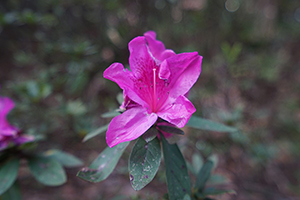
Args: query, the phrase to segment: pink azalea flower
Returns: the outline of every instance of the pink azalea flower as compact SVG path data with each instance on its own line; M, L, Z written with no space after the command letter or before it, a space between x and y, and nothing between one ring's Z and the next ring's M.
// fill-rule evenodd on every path
M14 102L10 99L6 97L1 97L0 95L0 151L4 149L11 143L18 145L22 144L26 142L31 141L34 139L32 136L25 135L21 135L21 131L18 128L13 126L9 124L6 118L7 114L14 108Z
M106 138L108 146L112 147L122 142L134 140L147 131L160 118L180 128L184 126L188 121L190 117L196 110L193 105L185 96L197 80L201 72L201 67L202 57L195 52L176 54L173 50L167 49L161 41L156 40L156 33L152 31L148 31L142 36L134 38L128 45L130 53L129 62L131 71L125 69L121 63L114 63L104 71L104 77L117 83L123 91L124 97L124 101L120 108L126 111L112 119L106 134Z

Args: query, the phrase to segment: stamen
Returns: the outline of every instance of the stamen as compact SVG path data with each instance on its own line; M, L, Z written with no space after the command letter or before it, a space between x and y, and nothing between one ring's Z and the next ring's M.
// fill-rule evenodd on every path
M153 111L156 112L156 68L153 68Z

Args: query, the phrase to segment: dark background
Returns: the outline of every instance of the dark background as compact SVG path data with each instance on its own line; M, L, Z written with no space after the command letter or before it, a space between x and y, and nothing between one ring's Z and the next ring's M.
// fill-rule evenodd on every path
M196 115L239 128L241 133L224 133L208 132L185 128L186 135L176 139L186 159L191 162L192 154L200 154L205 158L213 154L218 156L218 166L214 173L228 177L226 186L235 190L237 195L222 195L216 199L261 200L299 199L300 191L300 68L300 1L292 0L151 0L63 0L32 1L28 0L2 0L0 4L0 73L1 95L11 97L16 103L16 107L9 116L11 123L21 128L27 133L45 137L39 143L37 150L42 152L54 148L61 149L80 157L87 166L106 146L104 133L85 143L81 142L85 134L110 121L100 117L101 113L113 110L119 106L116 97L121 91L116 84L103 78L102 73L113 62L120 62L127 65L129 56L127 45L131 39L142 34L148 30L154 30L167 47L178 53L189 51L197 51L204 57L200 78L191 91L189 97L197 109ZM97 184L84 182L75 176L78 169L68 169L68 183L59 187L47 187L36 182L28 170L27 163L23 162L18 179L24 200L47 199L119 199L161 199L166 190L163 164L153 182L141 191L136 192L131 188L128 176L127 165L130 150L129 148L122 158L113 174L106 180Z

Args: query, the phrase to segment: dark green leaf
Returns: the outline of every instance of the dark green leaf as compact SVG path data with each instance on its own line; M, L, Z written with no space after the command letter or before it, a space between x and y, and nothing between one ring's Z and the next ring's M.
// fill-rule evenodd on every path
M100 127L97 129L89 133L84 137L83 142L85 142L90 139L104 132L108 129L109 124L105 124L107 125Z
M17 186L16 181L0 198L2 200L20 200L22 199L20 189L18 185Z
M170 200L177 200L177 199L181 200L184 198L186 194L190 195L191 194L191 190L190 179L188 175L187 168L185 161L177 145L175 144L169 144L164 137L163 134L160 134L162 139L163 149L163 153L165 161L167 183L169 195Z
M176 134L184 135L184 132L182 130L175 127L167 126L158 126L158 128L162 131L169 133Z
M169 198L168 192L167 194L166 192L163 196L163 200L168 200Z
M43 184L50 186L56 186L61 185L66 182L66 175L64 170L61 164L57 161L51 158L40 156L36 156L29 159L29 167L31 172L38 181Z
M84 168L80 171L77 174L78 177L84 180L92 182L99 182L105 179L111 174L120 158L124 151L127 146L128 146L129 142L124 142L117 145L112 148L108 147L95 159L89 167L90 168Z
M0 195L2 194L10 188L16 179L18 173L19 165L19 161L16 157L5 162L0 168Z
M212 131L227 132L233 132L237 131L237 129L232 127L227 126L213 121L209 120L194 116L192 116L186 125L191 127L194 128L204 130Z
M50 150L46 152L46 156L55 160L62 164L63 166L68 167L77 167L82 165L84 163L81 160L71 154L58 150Z
M141 189L151 182L158 170L160 164L161 158L161 152L160 141L156 138L152 140L148 143L143 139L139 138L133 148L130 156L129 163L129 174L132 187L137 191Z
M143 137L142 135L143 139L147 142L150 142L152 140L157 136L158 132L156 128L154 127L152 127L146 131L143 135Z
M115 111L107 112L101 115L102 118L109 118L117 116L121 114L122 113L118 112L118 110L113 110Z
M195 188L198 190L196 191L202 192L204 189L206 183L210 176L211 171L213 167L213 162L209 160L202 166L202 167L197 176L197 178Z

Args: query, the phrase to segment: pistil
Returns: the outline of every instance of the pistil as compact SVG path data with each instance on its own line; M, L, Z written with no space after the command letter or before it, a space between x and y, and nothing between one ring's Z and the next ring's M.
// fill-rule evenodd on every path
M156 68L153 68L153 112L156 112Z

